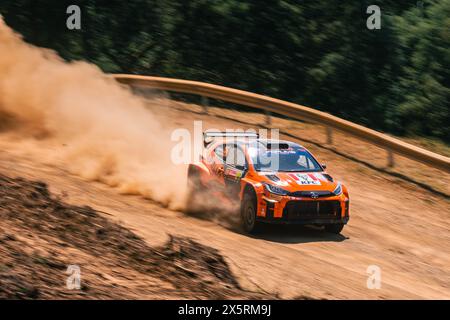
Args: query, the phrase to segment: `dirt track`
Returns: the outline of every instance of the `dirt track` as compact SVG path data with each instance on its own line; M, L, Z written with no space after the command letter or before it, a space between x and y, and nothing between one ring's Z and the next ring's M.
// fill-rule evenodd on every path
M220 219L213 221L200 220L162 207L156 203L138 196L121 195L114 189L97 182L88 182L67 173L63 163L50 166L46 160L46 148L28 148L4 134L0 134L0 172L46 182L52 192L60 196L67 202L74 205L88 205L102 212L105 217L118 221L144 239L152 247L164 245L168 234L192 238L200 243L218 249L225 258L242 287L252 291L279 293L282 298L289 298L305 296L315 298L354 298L358 299L375 298L388 299L427 298L450 299L450 205L448 200L418 186L338 155L334 152L317 147L311 143L299 141L314 152L322 162L327 162L330 173L349 187L351 199L351 219L342 236L333 236L316 230L293 228L275 228L268 230L257 238L247 236ZM194 120L204 120L204 127L245 129L249 127L237 122L189 112L161 109L160 113L165 117L167 126L192 129ZM368 265L378 265L382 272L382 289L372 291L366 287ZM356 142L348 139L343 147L358 148ZM62 147L48 144L52 150Z

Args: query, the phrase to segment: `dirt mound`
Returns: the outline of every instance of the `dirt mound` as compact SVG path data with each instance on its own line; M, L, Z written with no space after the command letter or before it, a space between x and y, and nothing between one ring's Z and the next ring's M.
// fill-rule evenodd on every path
M0 175L0 299L90 298L265 298L263 294L249 292L242 289L230 270L227 263L217 250L200 244L188 238L171 236L166 244L160 247L149 247L146 242L129 230L109 220L91 208L70 205L51 195L45 183L29 181L21 178L12 178ZM67 269L70 264L80 267L81 288L72 290L68 289L66 282L69 276Z

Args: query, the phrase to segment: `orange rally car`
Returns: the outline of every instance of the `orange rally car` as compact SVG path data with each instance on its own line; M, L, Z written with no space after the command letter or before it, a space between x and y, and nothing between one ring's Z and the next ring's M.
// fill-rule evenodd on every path
M189 164L188 175L189 198L191 202L201 194L208 194L208 200L213 195L217 196L220 201L226 199L239 201L241 219L244 229L250 233L256 231L260 223L290 223L323 226L326 231L339 234L349 219L349 197L347 188L339 182L334 180L325 170L327 166L319 163L307 149L300 145L292 142L280 140L260 139L256 133L205 132L203 136L205 149L199 163Z

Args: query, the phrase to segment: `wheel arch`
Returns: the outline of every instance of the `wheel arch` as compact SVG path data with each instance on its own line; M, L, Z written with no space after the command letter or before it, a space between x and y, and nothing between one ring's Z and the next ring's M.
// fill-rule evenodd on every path
M209 170L203 163L199 163L195 164L191 163L188 167L188 176L190 176L196 173L209 175Z
M245 194L250 194L256 201L257 197L257 194L255 188L251 183L247 182L246 182L243 189L242 190L241 199L243 200Z
M255 187L252 183L248 182L245 182L245 184L243 187L240 195L241 209L244 202L244 198L246 194L248 194L252 197L255 207L255 208L259 213L259 209L257 191Z

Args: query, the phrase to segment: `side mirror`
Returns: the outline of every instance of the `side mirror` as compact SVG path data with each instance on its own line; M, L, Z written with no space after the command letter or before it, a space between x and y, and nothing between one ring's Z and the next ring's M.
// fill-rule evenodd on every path
M324 170L327 168L326 164L324 163L321 164L321 165Z

